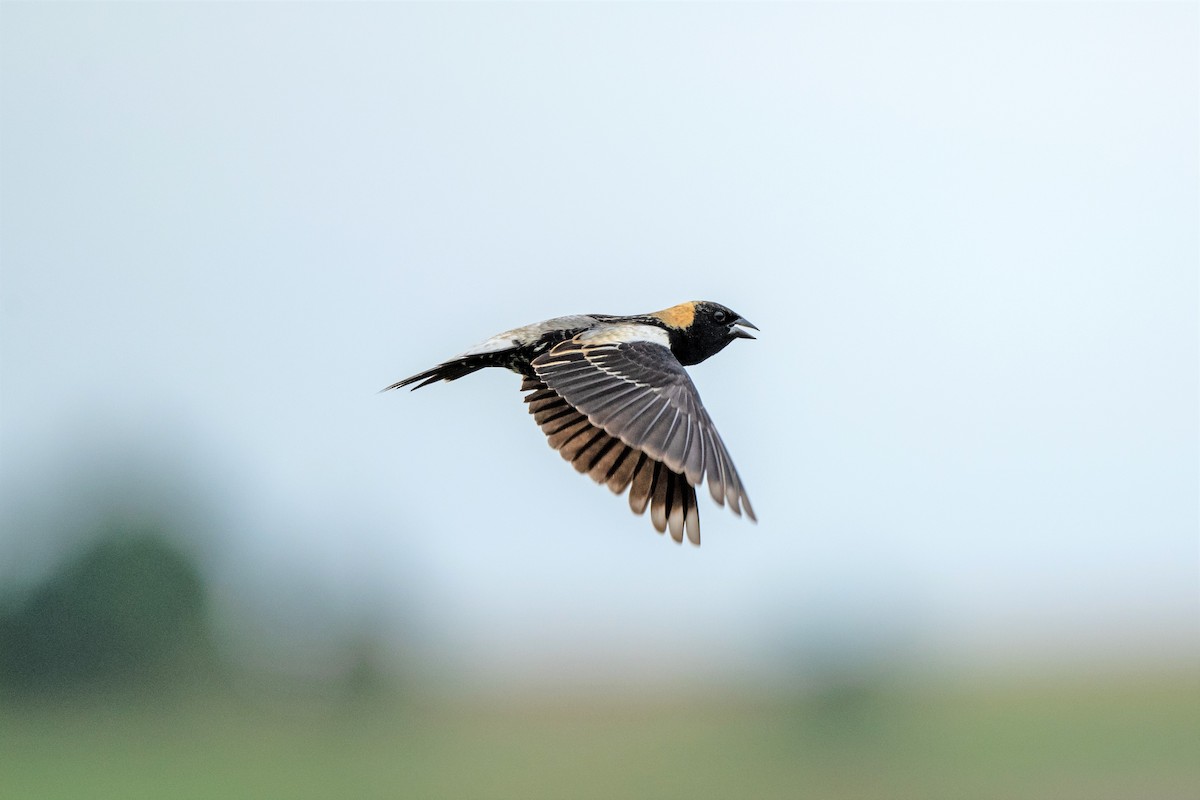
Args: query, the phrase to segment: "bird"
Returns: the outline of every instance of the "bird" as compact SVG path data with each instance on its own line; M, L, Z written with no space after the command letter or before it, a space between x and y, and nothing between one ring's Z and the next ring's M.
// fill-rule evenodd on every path
M653 313L625 316L582 314L557 317L501 333L433 367L385 387L384 392L410 386L412 391L440 381L451 382L488 367L505 368L521 375L525 403L551 446L578 470L620 495L628 488L630 509L639 516L649 507L653 528L681 544L685 535L694 546L701 544L696 489L706 480L714 502L757 521L738 472L684 367L695 365L720 352L736 338L755 339L746 329L760 329L722 304L708 301L689 301Z

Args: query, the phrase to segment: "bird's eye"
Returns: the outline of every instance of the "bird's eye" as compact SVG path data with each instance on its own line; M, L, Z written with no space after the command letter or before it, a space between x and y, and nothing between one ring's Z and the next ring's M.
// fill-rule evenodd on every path
M718 323L723 323L726 319L727 314L723 311L718 310L714 314L713 319Z

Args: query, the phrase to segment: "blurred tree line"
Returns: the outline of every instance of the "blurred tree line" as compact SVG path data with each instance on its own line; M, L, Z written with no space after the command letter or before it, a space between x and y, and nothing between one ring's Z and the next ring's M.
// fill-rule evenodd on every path
M260 702L308 695L338 701L363 699L406 691L407 669L383 632L394 608L371 602L322 615L311 613L323 590L303 585L303 577L282 570L263 583L261 571L231 572L231 565L244 566L233 543L225 496L208 472L188 469L193 460L169 453L156 457L116 449L0 489L0 703L49 703L110 698L122 703L172 692L230 693Z
M74 557L66 559L40 582L0 606L0 690L7 699L59 699L123 691L143 692L183 686L202 687L215 685L224 671L214 641L206 583L194 557L173 542L172 532L163 524L111 520L103 524Z

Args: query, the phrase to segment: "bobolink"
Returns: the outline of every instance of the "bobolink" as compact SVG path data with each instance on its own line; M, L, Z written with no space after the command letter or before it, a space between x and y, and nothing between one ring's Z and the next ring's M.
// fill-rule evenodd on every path
M736 338L755 338L743 328L759 329L725 306L697 300L646 315L620 316L593 314L560 317L504 332L445 362L387 387L384 391L414 384L413 390L437 381L452 381L486 367L504 367L522 375L526 404L553 447L578 470L620 495L628 486L630 507L636 515L650 507L652 523L661 534L669 528L674 541L681 542L685 533L694 545L701 541L695 489L706 478L714 501L756 520L736 469L684 366L694 365L719 352Z

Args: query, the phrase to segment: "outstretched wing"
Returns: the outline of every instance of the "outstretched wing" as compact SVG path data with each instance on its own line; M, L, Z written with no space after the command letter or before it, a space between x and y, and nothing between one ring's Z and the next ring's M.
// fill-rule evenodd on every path
M561 343L531 362L538 378L595 428L682 476L692 488L707 480L712 497L720 506L727 502L734 513L756 519L734 464L686 371L670 351L665 334L658 328L637 324L609 326L587 331Z
M554 448L579 471L606 485L617 495L629 488L629 504L634 513L641 515L649 505L654 526L661 534L669 528L673 539L681 543L685 534L692 543L700 544L699 517L694 489L682 475L592 425L585 416L571 406L558 394L536 378L525 377L521 390L530 392L525 399L530 411Z

